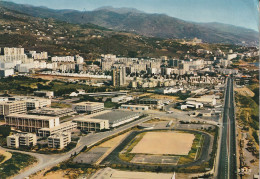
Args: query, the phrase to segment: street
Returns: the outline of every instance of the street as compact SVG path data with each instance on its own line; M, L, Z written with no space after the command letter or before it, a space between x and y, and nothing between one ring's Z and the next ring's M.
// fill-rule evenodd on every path
M225 98L225 102L223 120L222 132L220 148L220 150L218 172L217 178L222 179L226 179L231 178L229 179L237 178L236 173L237 168L236 159L236 131L235 126L234 105L234 101L233 94L234 96L233 87L233 80L230 78L228 78Z

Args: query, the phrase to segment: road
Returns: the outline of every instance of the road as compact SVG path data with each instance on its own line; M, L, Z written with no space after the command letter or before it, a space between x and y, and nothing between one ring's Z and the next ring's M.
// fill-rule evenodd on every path
M219 158L219 162L217 178L222 179L233 179L237 178L236 171L237 171L236 148L236 129L235 125L234 106L234 98L233 83L233 79L229 77L227 81L224 110L223 118L222 131L220 149Z
M143 122L150 120L152 118L149 116L133 122L122 126L113 130L105 132L102 132L81 137L76 147L70 151L66 153L62 154L56 154L50 155L40 154L29 152L23 152L15 150L15 152L19 152L29 154L37 158L38 162L35 166L24 172L15 176L14 179L22 179L31 175L37 172L46 168L54 166L70 158L72 154L80 152L84 146L88 146L89 147L102 140L108 137L133 127ZM4 150L11 151L13 150L5 149Z

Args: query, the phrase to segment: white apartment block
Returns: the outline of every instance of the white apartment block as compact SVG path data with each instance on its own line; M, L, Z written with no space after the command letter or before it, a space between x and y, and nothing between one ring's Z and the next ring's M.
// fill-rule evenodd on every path
M54 56L56 57L52 57L51 60L53 62L75 62L75 60L74 56L61 56L63 57Z
M104 103L94 102L80 102L82 103L77 103L73 105L73 108L78 112L85 112L89 114L90 114L102 111L103 109L104 111Z
M24 55L24 48L15 48L3 47L5 48L1 48L1 54L4 55Z
M5 124L15 128L18 130L29 132L37 132L39 129L44 128L52 128L60 125L59 122L59 118L57 117L42 116L36 115L18 114L10 114L12 115L5 116Z
M7 137L7 145L8 147L19 148L19 146L35 146L37 142L37 139L36 134L28 133L20 133L12 135L11 135Z
M7 146L13 148L19 148L19 136L17 135L11 135L7 137Z
M48 137L48 147L51 148L55 148L62 149L66 146L71 142L71 133L67 132L63 132L65 133L58 133Z
M26 111L26 103L23 101L0 101L0 117L1 115L3 116L16 113L25 113Z

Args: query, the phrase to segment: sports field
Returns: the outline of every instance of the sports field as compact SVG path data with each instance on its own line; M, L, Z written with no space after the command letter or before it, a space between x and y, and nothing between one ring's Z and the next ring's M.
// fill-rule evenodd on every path
M188 154L191 149L193 141L196 137L192 134L175 132L147 132L143 137L139 143L135 146L131 152L131 153L146 154L153 154L162 155L166 154L175 155L188 155Z

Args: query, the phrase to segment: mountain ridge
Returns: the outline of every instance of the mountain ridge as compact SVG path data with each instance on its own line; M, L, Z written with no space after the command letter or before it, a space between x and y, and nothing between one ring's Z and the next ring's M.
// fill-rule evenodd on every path
M123 31L130 32L149 37L157 37L167 39L191 39L196 37L201 39L205 42L214 43L224 43L241 44L244 40L245 44L254 45L258 43L258 32L243 27L239 27L232 25L212 22L210 23L201 23L185 21L177 18L171 17L165 14L150 14L131 8L123 8L103 7L90 11L64 10L58 10L12 3L4 1L0 1L0 6L6 7L6 8L31 15L35 17L48 18L52 18L76 24L87 24L89 23L118 31Z

